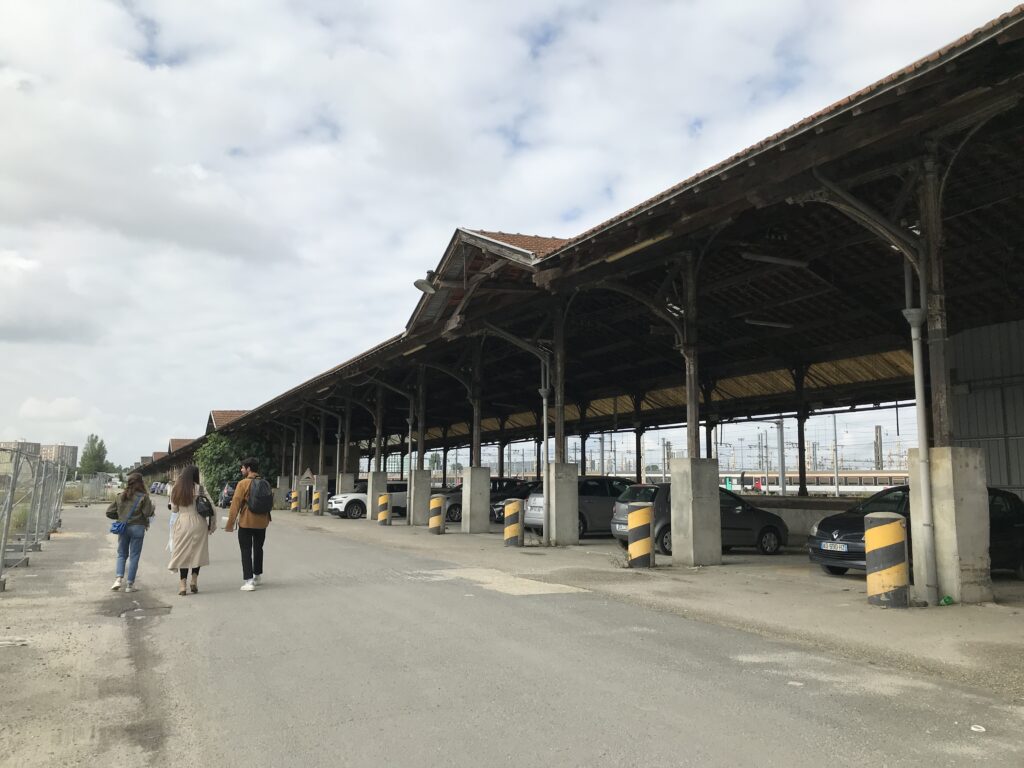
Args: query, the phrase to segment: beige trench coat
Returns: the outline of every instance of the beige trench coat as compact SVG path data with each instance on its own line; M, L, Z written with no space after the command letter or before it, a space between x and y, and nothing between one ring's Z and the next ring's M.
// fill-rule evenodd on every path
M211 532L208 528L206 519L199 515L194 504L180 507L172 503L170 509L178 515L173 527L171 536L173 544L172 556L168 566L169 571L177 571L182 568L195 568L209 565L209 536ZM195 488L197 495L201 492L209 498L209 495L197 484ZM214 531L216 528L216 514L212 523Z

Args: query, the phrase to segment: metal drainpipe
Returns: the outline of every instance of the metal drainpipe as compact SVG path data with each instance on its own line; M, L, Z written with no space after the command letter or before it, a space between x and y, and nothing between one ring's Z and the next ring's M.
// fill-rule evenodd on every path
M922 541L914 541L922 546L924 557L924 596L928 604L934 606L938 602L937 569L935 558L935 544L930 465L928 427L928 417L925 406L925 388L922 331L926 313L923 308L926 292L927 271L924 259L921 259L919 276L922 308L909 306L912 298L911 276L909 270L905 270L905 296L909 303L903 314L911 326L912 349L914 370L915 410L917 418L918 452L922 525L925 535Z

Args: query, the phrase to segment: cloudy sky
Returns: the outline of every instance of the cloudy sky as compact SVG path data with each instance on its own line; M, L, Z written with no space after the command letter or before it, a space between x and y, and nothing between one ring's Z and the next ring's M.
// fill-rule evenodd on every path
M456 226L562 236L573 235L942 46L1012 7L999 1L842 2L838 0L533 2L277 0L0 0L0 438L81 444L90 430L104 436L114 462L127 463L166 446L168 438L199 435L211 408L250 408L402 330L418 297L410 282L436 263Z

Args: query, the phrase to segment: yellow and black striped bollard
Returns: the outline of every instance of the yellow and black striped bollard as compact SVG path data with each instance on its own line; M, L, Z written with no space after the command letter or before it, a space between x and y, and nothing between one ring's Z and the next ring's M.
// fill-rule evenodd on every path
M517 499L506 501L504 508L504 543L506 547L517 547L521 546L520 535L522 524L522 501Z
M313 494L312 513L315 517L321 515L321 493L319 490L315 490Z
M297 491L293 490L290 493L290 507L292 512L298 512L299 508L299 495Z
M646 568L655 566L655 555L653 545L653 506L646 504L637 504L628 511L628 568Z
M895 608L909 608L909 575L907 549L907 520L902 515L892 512L869 513L865 518L865 545L867 580L867 592L869 604Z
M390 498L388 493L379 494L377 508L377 520L379 525L386 526L391 526L391 519Z
M443 515L443 509L444 501L443 497L432 497L429 502L430 508L428 526L430 533L435 534L443 534L445 531L445 527Z

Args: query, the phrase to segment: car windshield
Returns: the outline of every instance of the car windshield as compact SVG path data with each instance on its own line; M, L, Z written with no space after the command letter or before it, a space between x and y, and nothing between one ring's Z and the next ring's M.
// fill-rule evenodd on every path
M658 486L638 485L631 486L618 497L618 501L623 502L653 502L658 492Z

